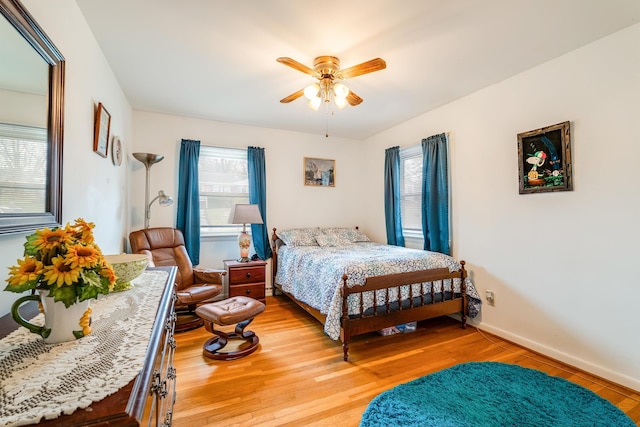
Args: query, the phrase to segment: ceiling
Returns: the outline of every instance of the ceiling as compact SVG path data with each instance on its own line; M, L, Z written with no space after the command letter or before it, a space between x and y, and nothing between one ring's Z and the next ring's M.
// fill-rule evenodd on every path
M325 0L320 2L304 0L135 0L76 0L128 99L133 109L323 135L328 125L329 136L363 139L582 46L640 21L640 0ZM304 98L282 105L279 100L315 81L312 77L276 62L276 58L286 55L312 68L313 58L321 55L339 56L342 69L378 57L386 61L387 69L347 80L346 85L365 100L362 104L330 113L325 109L314 111L308 108Z

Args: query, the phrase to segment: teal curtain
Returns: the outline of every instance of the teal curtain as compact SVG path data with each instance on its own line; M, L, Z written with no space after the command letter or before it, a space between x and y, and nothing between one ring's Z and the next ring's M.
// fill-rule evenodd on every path
M443 133L422 140L423 167L422 196L422 223L424 238L424 250L450 254L449 237L449 199L447 155L447 136Z
M266 174L264 148L256 147L248 147L247 157L248 161L249 201L250 204L257 204L263 220L263 224L251 224L251 231L255 252L263 260L271 258L272 253L269 241L266 212Z
M177 213L176 228L182 231L184 236L186 249L194 265L199 265L200 245L200 211L199 194L198 165L200 149L200 141L182 139L180 151L178 184L179 184L177 203Z
M388 245L405 246L404 237L402 231L401 211L400 188L400 149L398 145L385 150L384 192L385 216L387 239Z

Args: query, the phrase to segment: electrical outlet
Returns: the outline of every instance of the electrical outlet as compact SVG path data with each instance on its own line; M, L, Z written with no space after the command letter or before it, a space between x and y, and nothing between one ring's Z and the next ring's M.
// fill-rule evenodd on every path
M486 300L489 305L494 306L495 304L495 296L493 291L491 290L486 290L485 297Z

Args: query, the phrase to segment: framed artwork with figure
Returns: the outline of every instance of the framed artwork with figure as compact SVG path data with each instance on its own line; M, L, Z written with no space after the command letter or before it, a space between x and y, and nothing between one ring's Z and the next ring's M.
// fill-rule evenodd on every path
M518 134L518 159L519 181L519 193L523 194L547 192L568 191L573 191L570 127L570 121L561 123Z
M304 174L304 186L335 187L335 160L328 159L312 158L305 157L304 160L303 170Z

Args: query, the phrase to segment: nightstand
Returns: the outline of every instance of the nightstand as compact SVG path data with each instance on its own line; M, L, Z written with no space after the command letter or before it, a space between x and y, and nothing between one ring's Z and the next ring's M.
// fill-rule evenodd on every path
M265 294L266 261L261 261L239 262L235 260L224 260L225 268L227 272L227 280L229 297L238 296L247 296L258 300L266 304Z

